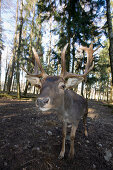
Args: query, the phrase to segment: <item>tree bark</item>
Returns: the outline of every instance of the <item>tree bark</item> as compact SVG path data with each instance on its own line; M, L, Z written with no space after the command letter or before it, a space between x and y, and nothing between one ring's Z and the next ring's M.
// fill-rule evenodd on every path
M17 97L19 100L20 96L20 72L19 65L20 67L19 60L21 53L21 46L22 34L23 20L23 0L21 0L20 14L20 23L19 36L19 40L17 54L17 72L16 76L17 80Z
M70 70L70 51L71 37L71 21L70 23L71 19L70 9L71 9L70 5L71 7L70 3L69 1L68 13L67 24L67 33L68 37L67 37L69 45L68 45L66 59L66 69L68 73Z
M33 56L32 51L32 44L34 37L34 22L35 12L35 8L36 0L35 0L33 6L33 16L31 24L30 38L29 51L29 57L32 58L33 57L32 54ZM29 83L27 80L26 83L25 89L23 95L26 96L28 88ZM29 67L31 66L28 65L28 72L30 68ZM34 60L35 60L35 59L34 58Z
M7 59L6 61L6 68L5 79L3 91L5 92L7 88L7 80L9 69L9 63L7 67ZM7 53L8 55L8 50Z
M51 54L51 50L52 38L51 30L52 28L52 18L51 16L49 25L50 33L50 37L49 48L48 61L48 65L50 65Z
M81 95L84 96L83 94L84 90L84 82L83 80L81 87Z
M30 35L30 39L29 52L30 57L32 58L32 43L34 36L34 22L35 12L35 8L36 0L35 0L33 6L33 16L31 24L31 28Z
M112 82L111 94L112 98L111 100L113 101L113 35L112 24L112 20L110 6L110 0L106 0L107 8L107 14L106 12L107 18L108 30L109 42L110 46L109 44L109 50L110 62L111 68Z
M73 59L72 64L72 74L74 71L74 67L75 55L75 44L74 46L75 41L73 37L73 41L72 46L73 47L72 52Z
M2 32L1 19L1 0L0 1L0 92L1 90L1 59L2 51L1 53L2 45Z
M23 95L26 97L27 92L29 83L27 80L26 83L25 89Z
M9 63L9 66L7 71L9 71L8 76L7 89L7 93L11 93L10 92L12 81L14 71L15 63L15 53L13 50L13 56L11 57L11 61L10 62L12 63ZM7 81L7 80L6 79L6 81Z

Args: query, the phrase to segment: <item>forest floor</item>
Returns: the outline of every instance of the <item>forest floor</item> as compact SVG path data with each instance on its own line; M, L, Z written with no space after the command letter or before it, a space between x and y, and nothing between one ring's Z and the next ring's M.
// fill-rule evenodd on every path
M94 170L113 170L113 107L106 104L102 102L98 102L93 100L89 100L89 112L87 120L88 134L87 139L84 135L84 130L82 120L81 120L78 128L76 133L75 146L75 156L73 161L68 159L69 146L70 140L69 136L70 128L69 124L66 145L66 153L64 159L60 160L58 158L59 153L61 148L62 136L62 124L57 118L56 114L49 113L47 114L43 114L37 110L35 106L35 102L31 101L19 101L15 99L9 99L2 97L0 100L0 169L3 170Z

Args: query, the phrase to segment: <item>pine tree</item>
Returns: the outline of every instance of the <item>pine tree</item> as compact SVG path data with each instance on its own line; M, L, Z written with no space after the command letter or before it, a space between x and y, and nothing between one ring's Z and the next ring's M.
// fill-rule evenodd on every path
M112 22L111 11L110 7L111 9L110 0L106 0L107 10L106 14L107 16L108 31L109 41L109 51L110 63L111 67L112 81L112 85L111 94L112 98L111 101L113 101L113 29Z
M3 46L2 35L2 26L1 13L1 0L0 1L0 92L1 90L1 58Z
M17 98L20 98L20 66L19 62L20 58L19 60L21 53L21 48L22 34L23 20L23 0L21 0L20 11L20 18L19 33L19 37L17 51L17 71L16 75L17 83Z

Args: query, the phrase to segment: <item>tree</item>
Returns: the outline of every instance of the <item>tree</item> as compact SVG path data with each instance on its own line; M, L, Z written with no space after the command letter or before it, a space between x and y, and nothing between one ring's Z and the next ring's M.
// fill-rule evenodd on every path
M107 102L109 99L110 83L111 80L110 75L110 66L109 51L109 44L107 40L104 44L104 48L100 51L99 55L99 59L98 63L96 67L96 74L98 85L98 87L97 87L101 94L104 96L104 93L107 98Z
M1 58L3 45L2 38L2 26L1 13L1 0L0 1L0 92L1 90Z
M112 99L113 101L113 31L112 22L111 11L110 6L111 8L110 1L111 0L106 0L107 10L106 14L107 16L108 31L109 43L109 51L110 63L111 67L112 81L112 88L111 93Z
M22 49L23 51L21 61L21 65L25 67L26 67L29 72L33 72L34 71L35 59L32 52L32 47L36 47L35 48L38 52L42 54L43 50L42 45L42 24L41 20L42 14L41 10L42 4L40 8L40 3L35 0L31 1L32 0L26 0L26 2L24 6L24 16L23 33L22 45L23 49ZM28 82L26 82L25 90L24 91L24 95L28 94L27 93L28 86ZM44 56L40 55L41 60L43 63L43 57Z
M17 43L17 33L18 29L17 31L18 27L18 2L19 4L18 0L17 1L16 14L16 18L15 33L14 37L13 50L12 54L8 67L8 71L7 69L6 75L8 74L7 88L7 92L9 93L11 88L13 76L14 74L15 63L16 57ZM7 80L7 76L6 77ZM6 84L6 81L5 82Z
M16 75L17 83L17 98L20 98L20 64L19 64L21 52L21 48L22 34L23 20L23 0L21 0L20 11L20 18L19 33L19 37L17 51L17 70L15 71L17 71Z
M59 1L59 6L62 6L62 9L60 10L54 7L53 9L54 21L55 19L58 23L57 31L55 30L59 36L59 40L57 44L58 48L61 50L68 41L69 44L66 56L66 65L67 71L72 71L72 73L75 69L74 66L74 62L75 54L74 50L76 50L76 46L75 48L71 48L71 43L73 47L75 42L76 42L83 45L89 45L85 42L88 41L94 40L94 37L98 37L101 33L102 32L98 32L98 28L95 23L96 18L98 18L99 21L99 11L102 5L104 5L104 1L87 1L78 1L80 0L74 1L68 1L61 0L63 1ZM53 6L54 2L53 0L51 6ZM78 67L79 70L82 70L80 69L82 68Z
M29 1L27 1L27 3L25 7L25 18L29 19L27 18L29 17L30 19L30 11L32 11L32 18L30 22L28 27L30 27L30 35L28 37L24 37L30 42L26 44L27 43L23 44L26 46L27 44L27 47L29 50L28 54L29 52L29 59L31 59L32 63L35 63L32 52L32 48L34 37L35 36L34 33L35 25L34 27L35 23L34 19L35 17L35 12L36 4L36 0L35 0L31 2L31 0ZM26 83L25 89L23 94L25 95L23 96L26 96L29 83L27 80ZM28 70L30 70L30 63L28 66ZM24 21L26 22L28 21ZM25 24L26 27L26 23Z

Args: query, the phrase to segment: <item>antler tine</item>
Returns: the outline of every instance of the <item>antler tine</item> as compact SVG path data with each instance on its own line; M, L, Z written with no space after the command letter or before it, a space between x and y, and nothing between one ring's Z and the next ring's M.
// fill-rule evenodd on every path
M93 43L90 44L89 48L86 47L82 47L80 48L81 49L87 52L86 53L87 53L87 63L86 63L85 71L84 74L88 74L89 73L89 68L91 71L92 67L95 64L93 63L93 59L94 57L93 57L93 53L101 47L101 45L98 46L95 50L93 50ZM93 63L93 64L92 63ZM91 68L91 69L90 68Z
M35 72L32 74L27 71L22 65L21 67L27 74L28 75L32 77L37 77L41 78L42 77L42 73L40 74L36 74L36 72Z
M61 76L64 77L65 76L67 72L66 73L66 68L65 55L66 50L68 46L68 42L64 47L61 53L61 70L62 68L61 72Z
M37 63L42 73L42 77L46 77L47 75L44 70L42 66L38 55L34 47L32 47L32 50Z
M71 73L67 73L64 77L65 78L75 78L73 77L78 78L80 77L84 79L83 80L85 79L87 74L93 69L94 65L93 58L93 53L97 50L93 50L93 43L91 43L88 49L88 47L83 47L83 46L78 49L86 51L87 55L87 62L85 67L85 71L84 74L80 75Z
M93 44L91 43L88 49L88 47L83 47L83 46L79 48L82 50L86 51L87 55L87 62L85 67L85 71L84 74L89 74L87 73L92 64L93 60L93 55L94 51L93 48Z

